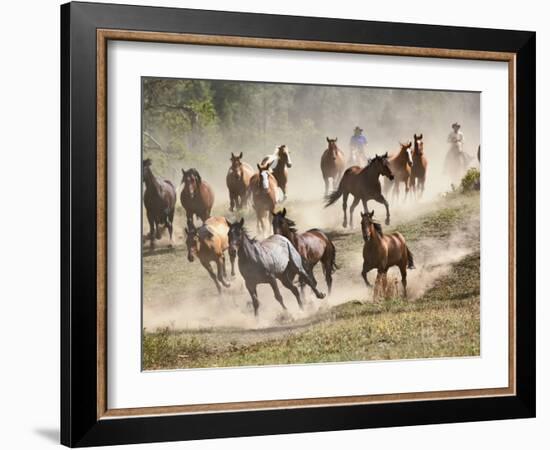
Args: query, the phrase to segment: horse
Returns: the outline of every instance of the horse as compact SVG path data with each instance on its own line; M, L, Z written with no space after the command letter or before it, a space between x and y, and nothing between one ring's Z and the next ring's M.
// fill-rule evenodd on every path
M377 269L377 277L375 283L373 296L375 300L382 282L382 292L387 292L387 272L389 268L396 266L400 269L404 298L407 299L407 269L414 269L414 264L413 255L406 244L405 240L399 232L395 232L390 235L385 235L380 224L373 221L374 211L370 212L361 213L361 220L362 234L364 242L363 251L363 266L361 274L367 286L371 286L367 277L368 272L373 269Z
M258 316L259 302L257 292L257 285L268 283L273 290L276 299L285 311L286 309L277 283L277 279L293 293L297 300L299 307L303 310L303 306L299 290L293 285L293 280L297 274L301 276L306 284L310 286L319 300L326 296L317 290L310 276L303 265L301 256L288 239L280 235L273 235L260 242L249 237L244 226L244 218L239 222L233 223L227 222L229 229L228 235L229 239L229 251L230 255L238 256L238 265L240 272L244 279L246 287L251 297L255 316Z
M270 212L274 210L276 203L278 185L276 180L267 167L257 164L258 172L253 175L250 180L248 197L252 199L252 204L256 213L257 223L257 233L264 235L270 231L265 223Z
M412 160L413 162L411 170L411 178L410 185L416 198L417 195L417 179L418 181L419 197L422 198L424 192L428 162L424 154L423 134L418 135L414 134L414 146L412 154Z
M337 190L325 197L326 200L325 207L331 206L343 195L343 210L344 214L343 227L347 228L347 201L349 194L353 195L354 199L350 209L350 227L353 228L353 212L360 200L362 201L364 210L367 211L367 202L371 199L383 204L386 210L386 224L389 225L390 221L389 205L382 193L379 178L381 174L393 181L394 176L389 166L387 153L380 156L376 155L365 167L353 166L347 169L344 173L341 179Z
M210 185L202 179L198 171L193 168L186 170L182 169L182 177L181 184L185 184L180 195L180 202L186 212L187 224L189 226L194 223L194 215L201 219L203 223L210 217L212 208L214 201L214 192Z
M292 163L289 150L287 146L283 144L275 149L274 153L263 158L260 164L262 166L270 168L284 196L283 200L287 198L286 192L288 177L288 168L292 168Z
M323 152L321 159L321 170L325 185L325 197L328 193L329 183L329 179L332 179L332 188L337 185L345 168L345 160L344 153L337 147L337 138L331 139L327 136L326 139L329 147Z
M273 214L272 224L274 234L278 234L287 238L294 246L302 258L304 263L304 267L310 276L314 284L318 285L312 270L320 260L328 289L329 296L330 295L332 286L332 274L338 268L335 262L336 250L334 245L324 232L318 229L311 229L303 233L298 233L295 227L295 222L286 217L286 207L283 210ZM303 295L304 280L300 277L300 283Z
M400 151L394 155L391 155L388 160L390 168L395 177L394 181L384 180L384 194L388 195L389 190L393 184L392 199L398 200L400 193L400 184L401 182L405 183L405 201L410 190L411 172L413 163L411 147L413 142L409 141L406 143L400 143Z
M229 192L230 204L229 210L232 212L236 208L240 211L247 202L247 193L250 180L254 172L251 166L246 163L241 161L243 156L242 152L237 156L235 156L232 151L230 160L231 164L226 176L226 184Z
M226 264L224 252L228 249L228 234L229 228L224 217L218 217L214 216L207 219L201 227L197 228L191 223L185 228L186 238L186 243L188 251L188 261L193 262L195 257L197 257L214 282L219 294L221 294L221 288L220 283L225 287L230 287L230 285L226 280L227 276L226 271ZM230 256L231 266L231 275L235 276L234 267L235 258ZM211 262L215 262L217 269L217 276L213 271L211 267Z
M176 191L173 184L168 180L162 180L155 177L151 168L152 162L149 158L142 161L143 181L146 187L143 198L150 229L149 236L151 249L155 244L155 238L160 239L162 235L161 225L168 227L170 239L170 246L173 246L173 222L175 210L176 196Z

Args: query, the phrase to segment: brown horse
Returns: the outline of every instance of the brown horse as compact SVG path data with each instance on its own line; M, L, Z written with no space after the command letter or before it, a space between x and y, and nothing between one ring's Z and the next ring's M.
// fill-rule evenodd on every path
M287 238L294 246L297 249L303 260L305 270L310 276L315 286L318 285L313 273L314 266L320 261L322 262L322 267L329 293L330 294L332 286L332 274L337 268L335 261L336 253L335 246L325 233L318 229L311 229L303 233L298 233L295 227L295 222L286 217L286 207L283 210L273 214L272 224L274 234L279 234ZM300 283L302 291L306 282L300 278Z
M146 187L143 198L150 229L149 236L151 248L155 246L155 239L160 239L162 235L162 230L161 226L165 226L169 229L170 245L173 245L173 221L175 209L176 197L176 191L172 183L168 180L161 180L154 176L151 167L152 163L150 159L143 160L143 181Z
M388 203L381 191L381 185L379 179L380 175L386 176L392 181L394 177L392 171L389 166L387 153L381 156L376 155L365 167L353 166L347 169L341 179L337 190L332 192L326 199L325 207L331 206L343 195L343 209L344 215L343 228L347 227L347 201L349 194L353 195L354 199L350 209L350 227L353 228L353 212L360 200L362 201L364 210L367 211L367 202L371 199L383 204L386 209L386 224L390 224L390 216Z
M253 175L250 180L248 197L252 199L252 204L256 213L257 223L257 232L263 236L269 235L270 227L265 223L270 212L274 210L277 196L277 182L274 176L266 166L262 166L257 164L258 172Z
M224 252L228 249L228 233L229 229L225 217L209 217L201 227L197 228L190 222L189 228L185 228L187 249L189 262L193 262L195 257L198 257L202 265L206 270L214 282L219 293L221 294L221 288L220 283L225 287L231 287L227 281L226 264ZM230 255L231 267L231 275L235 276L234 267L235 257ZM211 267L211 262L215 263L217 267L217 276L213 271Z
M328 147L321 156L321 170L325 185L325 197L328 193L329 185L329 179L332 179L332 187L333 189L339 182L345 167L345 160L344 153L337 147L337 138L331 139L326 137Z
M182 178L181 183L185 185L180 194L180 201L186 212L187 222L188 226L194 223L194 215L201 219L203 223L210 217L211 211L214 201L214 193L210 185L202 179L199 173L196 169L192 168L186 171L182 168Z
M418 135L414 134L414 146L412 154L412 158L413 164L411 170L411 178L410 185L416 198L417 197L422 198L424 192L428 162L424 154L423 134ZM417 195L417 186L419 191ZM418 186L417 185L417 179L418 181Z
M254 172L251 166L246 163L241 161L243 154L242 152L236 157L232 152L230 157L231 165L226 176L226 184L228 188L230 201L230 211L234 211L235 206L239 210L247 204L247 193L250 180Z
M391 155L388 160L390 168L395 177L394 181L384 180L384 194L388 195L389 190L393 184L392 199L397 200L399 199L400 191L400 183L405 183L405 200L406 200L410 187L411 175L411 171L413 164L411 147L413 142L409 141L406 143L400 143L400 151L394 155Z
M373 212L361 213L362 220L361 224L364 243L363 250L363 266L361 274L367 286L371 286L366 276L371 269L377 269L377 276L374 288L374 298L376 301L380 287L380 283L382 283L382 292L387 292L387 270L395 265L399 268L403 287L404 297L407 298L407 269L414 269L413 255L407 246L403 237L400 233L395 232L390 235L385 235L380 224L373 221L374 210Z
M292 168L292 162L290 158L290 153L288 148L286 145L282 145L277 147L274 153L263 158L260 164L262 166L266 166L270 168L278 184L278 187L282 190L285 200L287 196L288 168Z

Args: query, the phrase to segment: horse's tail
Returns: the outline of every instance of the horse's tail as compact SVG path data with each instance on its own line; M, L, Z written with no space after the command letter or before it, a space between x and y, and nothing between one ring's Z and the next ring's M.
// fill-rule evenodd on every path
M407 256L408 265L407 268L413 270L411 269L415 269L413 257L413 255L408 246L406 246Z
M332 241L328 240L324 255L323 256L323 263L322 268L326 278L328 274L332 274L340 268L336 263L336 249Z
M310 285L314 283L304 266L304 260L295 248L290 241L287 243L289 255L289 261L293 268L298 272L300 276L304 277L309 283Z
M337 189L326 196L325 197L325 208L335 203L343 194L343 185L342 187L343 181L343 176L342 176Z

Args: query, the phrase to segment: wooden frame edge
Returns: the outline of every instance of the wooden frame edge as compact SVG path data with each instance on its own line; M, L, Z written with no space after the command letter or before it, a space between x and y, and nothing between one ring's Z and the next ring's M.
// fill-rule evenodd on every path
M516 53L436 48L412 47L318 41L301 41L295 40L214 35L121 30L100 28L96 30L97 44L97 187L97 297L97 420L109 420L126 417L136 417L181 414L213 413L260 410L384 403L510 396L516 395L516 270L515 263L516 227L515 206L516 202L515 165L516 146L515 139L516 117ZM106 196L107 142L107 40L116 40L257 48L372 54L399 56L483 60L507 62L509 73L509 233L508 241L510 258L509 263L509 356L508 387L496 388L374 395L327 397L187 405L158 406L131 408L107 409L107 363L106 359L107 343L107 302L106 295L107 281L106 222L107 200Z

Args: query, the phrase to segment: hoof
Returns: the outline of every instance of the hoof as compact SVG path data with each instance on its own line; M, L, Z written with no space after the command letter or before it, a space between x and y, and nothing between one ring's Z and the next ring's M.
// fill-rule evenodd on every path
M319 299L324 299L326 296L326 294L321 292L320 292L315 296Z
M386 225L390 225L390 219L388 218L386 218L385 223Z

